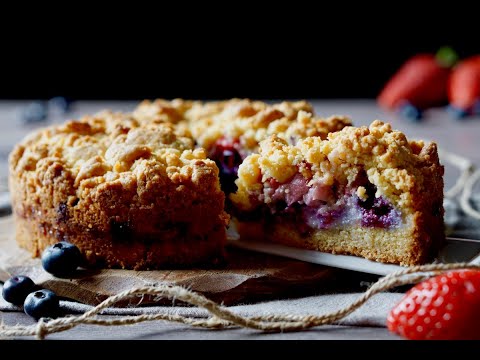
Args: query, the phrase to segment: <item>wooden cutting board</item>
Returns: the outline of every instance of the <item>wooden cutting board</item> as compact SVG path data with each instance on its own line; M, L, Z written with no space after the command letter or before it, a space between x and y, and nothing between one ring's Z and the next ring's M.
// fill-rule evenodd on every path
M80 270L74 279L64 279L56 278L44 271L39 259L34 259L25 251L17 246L14 238L12 217L0 218L0 280L4 281L13 275L28 275L39 285L55 292L60 296L72 299L90 305L95 305L111 295L139 286L152 285L164 282L184 286L199 292L216 301L228 305L243 302L249 302L289 296L296 296L317 293L328 288L336 276L337 270L322 266L289 259L232 248L228 249L228 261L226 267L218 269L169 270L147 271L119 270L106 269L102 270ZM150 296L131 298L118 306L129 306L142 304L161 303L163 302Z

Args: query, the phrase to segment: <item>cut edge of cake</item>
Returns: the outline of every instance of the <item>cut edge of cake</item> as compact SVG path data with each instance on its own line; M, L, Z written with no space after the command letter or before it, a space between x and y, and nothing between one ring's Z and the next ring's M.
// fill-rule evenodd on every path
M326 140L315 137L305 138L296 145L290 145L274 135L260 144L260 153L248 156L239 168L238 191L229 197L236 208L237 226L242 240L261 239L296 247L333 253L361 256L371 260L402 265L415 265L427 262L434 258L445 239L443 219L443 167L439 161L436 144L419 141L408 141L403 133L392 130L391 125L376 120L368 127L347 127L340 131L330 134Z

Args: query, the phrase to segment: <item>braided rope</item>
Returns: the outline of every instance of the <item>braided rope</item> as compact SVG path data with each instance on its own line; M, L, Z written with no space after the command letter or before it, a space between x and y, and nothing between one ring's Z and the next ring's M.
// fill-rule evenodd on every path
M449 189L445 191L445 197L452 199L460 194L459 203L460 207L467 216L480 220L480 211L474 209L470 203L474 190L475 185L480 179L480 170L476 168L474 164L468 159L459 155L448 152L448 151L439 149L440 157L454 166L458 168L461 172L454 185Z
M471 206L470 201L472 197L475 184L480 180L480 170L476 169L471 176L469 176L465 183L462 194L460 198L460 205L463 211L468 215L476 219L480 220L480 212L476 210Z
M473 163L468 159L459 155L452 153L442 149L439 149L439 154L441 159L445 161L458 168L461 172L454 185L449 189L445 191L445 198L453 198L460 194L463 190L468 179L474 171L475 167Z

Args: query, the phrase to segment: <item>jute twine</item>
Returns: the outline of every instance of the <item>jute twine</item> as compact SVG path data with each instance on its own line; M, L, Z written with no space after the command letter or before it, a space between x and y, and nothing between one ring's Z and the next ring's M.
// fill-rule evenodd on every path
M65 331L82 324L106 326L118 326L134 324L147 321L161 320L185 324L197 327L220 329L238 327L253 329L268 332L291 332L334 323L352 313L375 295L398 286L420 282L443 271L462 269L475 269L480 270L480 265L465 263L453 263L451 264L434 264L412 267L387 275L376 282L354 302L343 308L323 315L280 315L272 314L248 317L239 315L200 294L180 286L165 284L154 286L137 287L109 297L97 306L81 315L71 315L55 319L41 319L34 325L24 326L20 325L10 326L0 325L0 336L6 337L35 336L39 339L43 339L49 334ZM120 301L136 295L154 295L160 298L167 298L171 300L179 300L209 311L210 317L203 319L195 318L187 315L153 314L147 314L109 318L101 318L97 316L103 310Z
M480 170L475 168L474 164L468 159L444 150L439 150L440 156L441 158L459 169L461 173L454 185L449 190L445 191L445 197L451 199L455 198L460 194L459 204L465 214L473 218L480 220L480 211L474 209L470 203L474 190L475 185L480 179Z
M25 326L21 325L7 326L2 323L0 327L0 337L35 336L39 339L44 339L47 335L68 330L82 324L106 326L121 326L150 321L160 320L185 324L196 327L219 329L239 327L269 332L286 332L299 331L318 326L332 324L346 317L367 302L370 298L379 293L403 285L418 283L445 271L464 269L473 269L480 270L480 265L464 262L447 264L433 264L410 267L388 275L380 279L348 306L329 313L318 315L290 315L270 314L259 316L241 316L200 294L180 286L164 284L134 288L109 297L98 305L80 315L70 315L54 319L41 319L34 325ZM207 310L211 316L201 319L186 315L173 315L164 313L135 315L110 318L102 318L98 316L105 309L127 298L140 295L153 295L160 299L165 298L173 301L178 300L197 307ZM466 214L480 220L480 213L472 207L469 201L471 197L475 184L480 178L480 171L475 169L473 165L469 160L454 154L442 151L443 158L461 170L461 174L454 186L444 193L447 198L452 198L461 193L460 200L460 205Z

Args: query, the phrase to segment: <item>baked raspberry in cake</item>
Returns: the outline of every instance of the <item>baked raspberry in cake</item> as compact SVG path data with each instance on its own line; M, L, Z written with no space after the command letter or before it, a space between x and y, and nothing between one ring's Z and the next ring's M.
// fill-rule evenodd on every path
M214 160L219 168L222 188L228 194L236 189L234 182L237 177L238 167L245 157L250 154L258 151L258 143L274 133L291 144L295 144L299 139L309 136L319 136L324 139L330 132L339 130L351 124L350 120L343 116L332 116L326 119L313 117L313 107L305 101L287 102L268 104L264 102L245 99L233 99L225 101L213 102L186 101L177 99L170 102L160 99L153 101L144 101L138 106L132 115L145 121L163 122L172 117L175 122L188 127L196 141L197 145L206 149L209 157Z
M78 246L90 265L131 269L151 269L169 266L179 267L212 264L223 257L228 216L224 211L225 194L220 190L217 167L202 148L194 148L194 142L188 130L174 125L181 120L173 103L155 122L127 115L106 112L42 130L29 136L16 146L10 157L10 175L9 180L18 243L37 257L46 247L63 239Z
M274 135L261 142L259 153L249 155L239 167L236 193L230 195L238 220L238 227L241 238L255 237L291 246L340 254L351 254L382 262L412 265L424 263L434 257L444 240L443 211L443 167L439 162L436 144L419 141L408 141L402 132L392 130L391 125L375 120L369 127L345 127L341 131L330 133L325 141L320 137L307 137L292 145L282 138Z

